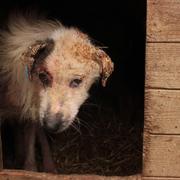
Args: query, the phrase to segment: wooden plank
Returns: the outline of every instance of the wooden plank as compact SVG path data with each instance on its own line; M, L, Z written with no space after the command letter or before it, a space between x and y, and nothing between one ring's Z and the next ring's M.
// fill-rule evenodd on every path
M143 174L144 176L163 177L175 177L180 177L180 136L172 135L147 135L149 136L145 138L144 144L145 142L144 146L143 161L144 159Z
M176 178L164 177L142 177L142 180L180 180L180 178Z
M148 43L147 45L146 60L146 87L166 88L175 89L179 88L180 90L180 43Z
M147 41L151 42L160 41L176 41L180 42L180 1L178 0L148 0L147 3L148 6L147 11Z
M145 94L145 128L149 133L158 134L180 134L180 90L166 90L146 89Z
M56 175L45 173L40 173L27 171L3 170L4 171L0 172L0 180L36 180L94 180L92 179L99 180L141 180L141 175L127 176L122 177L118 176L111 176L105 177L107 176L91 175L75 175L77 174L71 175Z

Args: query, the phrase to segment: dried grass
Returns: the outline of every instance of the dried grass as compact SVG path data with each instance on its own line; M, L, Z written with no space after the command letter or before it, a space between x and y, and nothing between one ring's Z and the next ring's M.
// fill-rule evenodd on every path
M122 119L121 114L115 113L113 109L108 107L104 107L100 105L96 105L91 103L86 103L83 107L75 124L69 129L63 133L55 136L50 136L53 152L53 156L56 162L58 169L59 173L68 174L74 173L79 174L85 174L116 175L128 175L138 173L141 171L142 147L142 128L141 130L142 124L137 123L142 121L136 121L136 123L132 123L131 121L127 122L126 119ZM130 109L128 113L131 113Z

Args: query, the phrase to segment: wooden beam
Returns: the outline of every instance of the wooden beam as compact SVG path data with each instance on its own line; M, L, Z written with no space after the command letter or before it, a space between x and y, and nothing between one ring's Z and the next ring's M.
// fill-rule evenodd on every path
M69 175L55 175L47 173L40 173L27 171L3 170L4 171L0 172L0 180L37 180L141 180L141 175L127 176L122 177L120 176L108 176L90 175L79 175L75 174Z
M163 177L142 177L142 180L180 180L180 178L177 177L177 178Z
M148 7L147 12L147 41L150 42L159 42L159 41L163 42L167 41L180 42L180 21L179 23L180 17L180 0L148 0L147 3Z
M147 47L146 54L146 87L155 88L162 88L175 89L179 88L180 90L180 43L148 43L146 49Z
M150 133L157 134L180 134L180 90L167 90L151 89L147 89L145 92L145 130Z

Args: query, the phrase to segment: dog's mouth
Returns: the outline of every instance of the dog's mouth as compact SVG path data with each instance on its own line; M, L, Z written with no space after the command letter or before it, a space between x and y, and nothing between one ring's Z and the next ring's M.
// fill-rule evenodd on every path
M57 134L58 133L65 131L67 128L68 130L68 126L69 128L71 124L72 124L73 120L69 120L55 119L56 120L48 119L44 118L43 121L43 126L48 132Z

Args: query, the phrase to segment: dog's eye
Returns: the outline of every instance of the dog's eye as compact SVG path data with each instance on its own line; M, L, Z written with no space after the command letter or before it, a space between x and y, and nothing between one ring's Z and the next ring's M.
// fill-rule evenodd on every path
M50 76L47 72L43 71L45 72L41 72L39 73L39 77L40 81L44 84L42 85L46 85L46 86L50 84L51 82L51 77Z
M69 85L71 88L75 88L79 86L82 82L82 79L75 79L71 80L71 81Z

